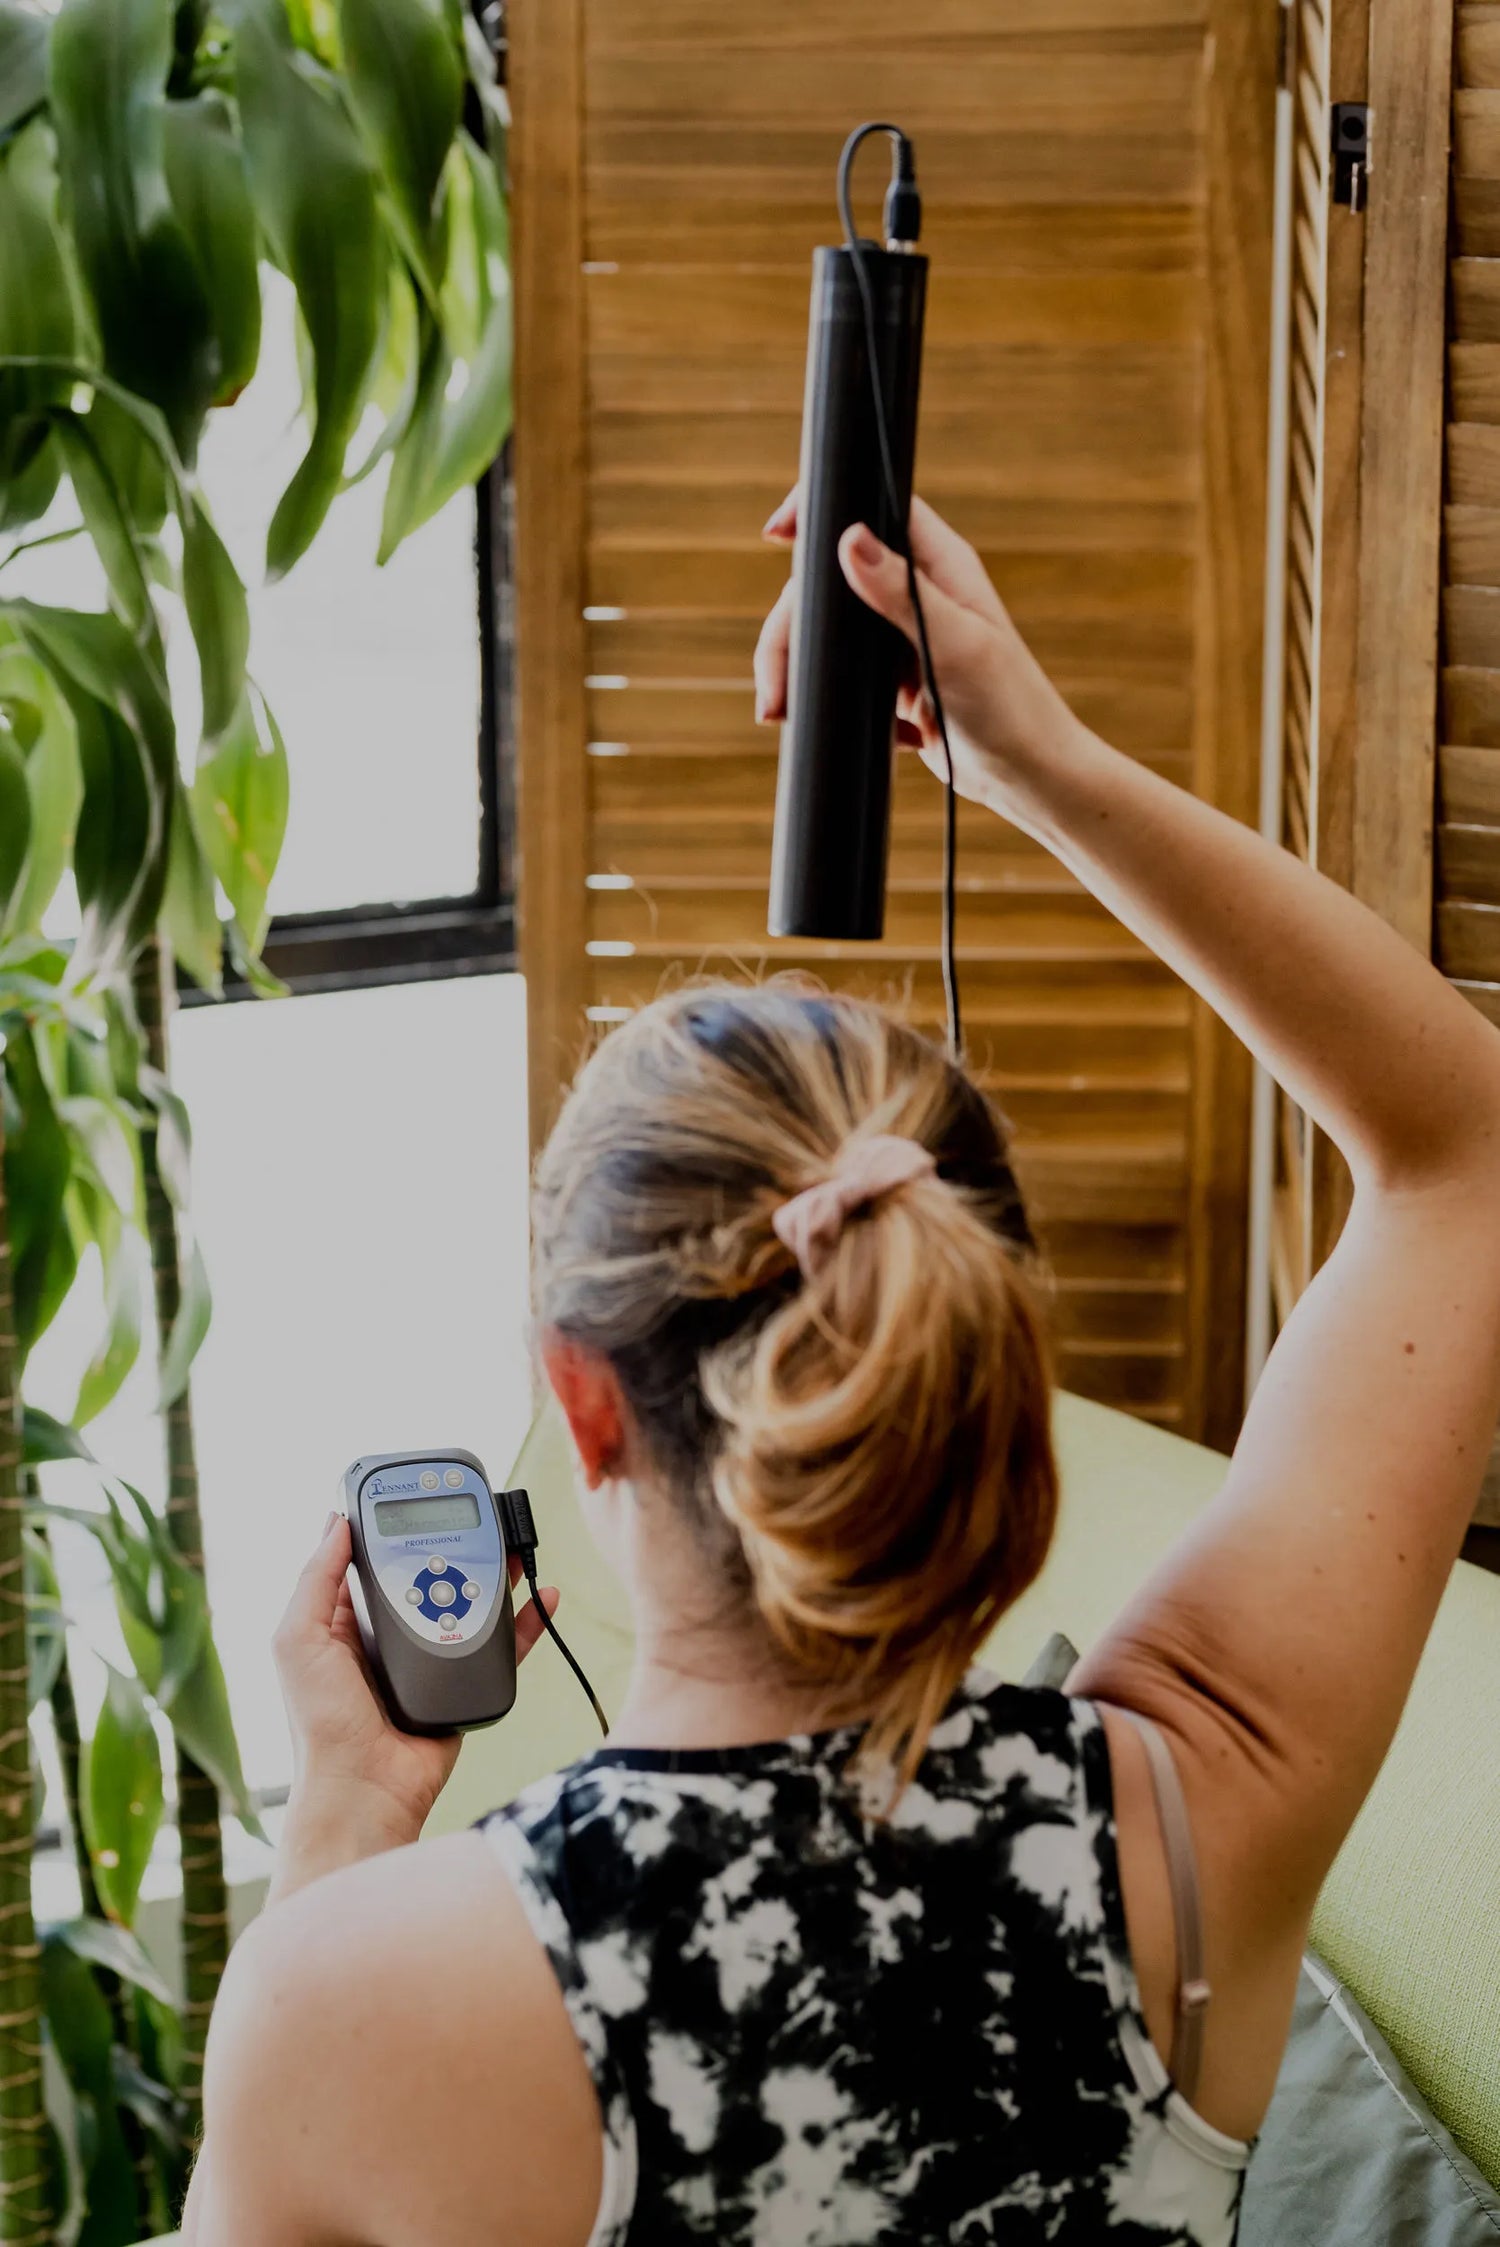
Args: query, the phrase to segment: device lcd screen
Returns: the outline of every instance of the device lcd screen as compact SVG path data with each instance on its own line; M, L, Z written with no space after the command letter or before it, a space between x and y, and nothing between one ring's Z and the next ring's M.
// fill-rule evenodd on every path
M470 1529L479 1526L481 1516L478 1501L471 1492L446 1496L377 1502L373 1510L378 1532L387 1537L417 1533Z

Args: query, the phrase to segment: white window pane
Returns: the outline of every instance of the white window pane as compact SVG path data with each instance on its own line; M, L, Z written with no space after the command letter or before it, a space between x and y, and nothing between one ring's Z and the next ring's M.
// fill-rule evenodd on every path
M527 1335L527 1139L523 985L517 976L493 976L187 1011L174 1022L174 1071L195 1123L194 1210L215 1290L214 1323L194 1371L193 1390L214 1624L251 1786L285 1785L290 1752L268 1644L283 1604L352 1460L365 1451L455 1443L477 1451L495 1477L504 1477L523 1436L532 1401ZM88 1433L99 1457L161 1501L162 1475L151 1380L141 1372ZM64 1413L95 1331L82 1299L71 1303L36 1355L27 1388L34 1402ZM59 1538L70 1609L87 1636L113 1644L107 1587L77 1537ZM49 1470L52 1496L78 1502L80 1468ZM91 1706L98 1683L80 1676L80 1693Z
M477 880L479 661L473 494L465 492L403 545L383 570L375 566L386 474L383 468L337 499L309 552L279 585L262 584L264 537L271 510L306 447L298 406L291 285L266 269L263 347L256 378L230 411L210 415L199 468L222 533L251 589L252 666L287 739L292 771L291 811L272 909L292 913L384 901L467 895ZM355 466L372 433L366 429L350 455Z

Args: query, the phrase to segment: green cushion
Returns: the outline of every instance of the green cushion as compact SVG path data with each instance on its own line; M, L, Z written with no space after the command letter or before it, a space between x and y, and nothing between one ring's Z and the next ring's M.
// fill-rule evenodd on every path
M1312 1930L1317 1948L1358 1999L1459 2145L1491 2181L1500 2181L1500 1760L1500 1578L1458 1565L1392 1753L1324 1892ZM1223 1482L1223 1457L1099 1406L1062 1396L1055 1417L1064 1493L1057 1539L1043 1575L997 1628L985 1656L1003 1674L1020 1679L1048 1634L1058 1629L1086 1648L1161 1554ZM568 1438L554 1414L541 1416L512 1478L530 1490L537 1509L543 1578L563 1585L562 1627L608 1708L618 1704L630 1664L630 1635L623 1597L586 1536L577 1506ZM586 1751L596 1736L588 1706L550 1644L527 1661L513 1718L469 1740L429 1830L446 1831L467 1823L532 1779Z

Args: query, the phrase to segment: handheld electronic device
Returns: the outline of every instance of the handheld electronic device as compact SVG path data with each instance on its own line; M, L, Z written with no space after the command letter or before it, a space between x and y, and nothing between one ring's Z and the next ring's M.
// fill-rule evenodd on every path
M917 249L922 215L911 142L893 124L871 121L850 134L840 160L836 193L846 241L814 252L802 434L786 712L780 746L768 926L771 935L864 941L883 935L897 693L911 657L903 635L860 600L844 578L837 551L844 530L861 521L905 558L920 644L921 672L946 749L946 726L932 665L908 535L928 262ZM853 159L865 138L884 133L893 145L892 175L884 206L884 246L858 237L849 196ZM961 1040L954 952L956 825L949 751L943 894L942 954L950 1046L957 1057Z
M342 1496L351 1531L355 1608L367 1661L392 1720L402 1731L435 1736L491 1724L507 1714L515 1702L517 1661L509 1560L518 1558L539 1615L590 1699L602 1729L608 1729L600 1704L539 1598L536 1574L536 1531L526 1491L493 1492L481 1462L471 1451L453 1448L367 1456L353 1462L343 1477Z

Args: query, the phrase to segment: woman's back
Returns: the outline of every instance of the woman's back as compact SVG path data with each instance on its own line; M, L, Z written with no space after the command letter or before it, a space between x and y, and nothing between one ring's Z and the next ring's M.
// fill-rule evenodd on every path
M595 2247L713 2238L722 2247L872 2247L894 2241L1134 2241L1216 2246L1231 2239L1246 2150L1200 2121L1169 2087L1142 2020L1120 1898L1106 1733L1090 1703L1001 1685L975 1671L932 1737L919 1771L886 1820L848 1772L856 1729L724 1750L605 1749L534 1787L484 1825L554 1966L598 2092L608 2151Z

